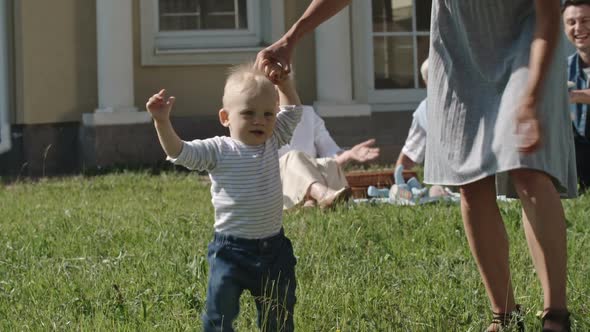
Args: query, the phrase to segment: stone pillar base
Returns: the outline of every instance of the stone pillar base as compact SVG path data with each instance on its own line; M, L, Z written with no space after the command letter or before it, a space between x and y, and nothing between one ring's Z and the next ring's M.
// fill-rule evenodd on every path
M129 167L154 166L164 162L165 155L159 143L156 132L151 123L138 123L122 125L108 125L100 121L103 120L99 114L98 118L100 125L81 125L79 134L80 154L80 165L82 170L88 170L112 167Z
M149 113L145 112L139 112L136 108L132 108L121 110L113 110L109 108L107 109L98 109L92 113L84 113L82 120L83 125L88 126L118 125L139 124L151 122L151 117Z

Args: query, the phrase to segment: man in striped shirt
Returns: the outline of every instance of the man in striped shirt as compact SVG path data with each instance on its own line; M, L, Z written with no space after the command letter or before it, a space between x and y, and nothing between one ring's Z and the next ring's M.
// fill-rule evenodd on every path
M220 123L229 128L230 138L226 136L188 142L180 139L170 124L169 115L175 99L171 97L167 98L163 89L147 101L147 109L152 115L160 142L170 161L191 169L208 171L212 183L211 188L212 200L215 210L214 239L209 245L208 255L210 268L206 308L202 318L204 331L233 331L232 323L239 313L239 299L242 292L248 289L256 300L259 327L272 331L292 331L296 281L294 272L296 261L290 240L284 235L282 227L282 209L283 201L278 156L278 149L289 142L293 131L300 119L302 110L300 101L291 79L282 73L281 68L266 61L257 68L250 64L234 67L226 82L223 99L223 107L219 112ZM278 111L277 91L282 105Z

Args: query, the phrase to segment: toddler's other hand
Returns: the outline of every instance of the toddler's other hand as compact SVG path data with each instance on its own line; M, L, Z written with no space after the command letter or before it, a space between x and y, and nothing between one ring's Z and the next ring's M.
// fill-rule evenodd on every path
M149 98L148 102L146 104L147 111L151 114L152 118L157 121L164 121L169 119L170 112L173 105L175 101L175 97L173 96L166 98L166 90L162 89L156 94Z

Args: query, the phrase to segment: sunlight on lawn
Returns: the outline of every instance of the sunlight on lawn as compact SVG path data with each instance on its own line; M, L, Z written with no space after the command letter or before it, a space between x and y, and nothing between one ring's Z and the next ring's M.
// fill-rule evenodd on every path
M140 173L123 173L96 177L77 177L17 183L0 188L0 330L199 330L207 282L206 247L212 236L213 214L208 185L192 173L167 173L156 176ZM435 331L447 328L460 331L480 331L488 324L491 316L486 296L464 236L458 205L438 205L403 207L389 205L341 207L332 212L297 211L286 214L284 220L285 233L293 242L296 256L298 284L295 321L298 331ZM590 331L590 264L587 258L590 251L590 198L584 196L575 200L564 201L568 223L569 257L568 296L576 331ZM519 204L514 202L499 204L511 241L511 263L517 300L523 306L528 330L538 330L540 324L534 313L543 308L540 286L535 276L521 226ZM236 328L241 331L255 330L256 310L252 297L244 292Z

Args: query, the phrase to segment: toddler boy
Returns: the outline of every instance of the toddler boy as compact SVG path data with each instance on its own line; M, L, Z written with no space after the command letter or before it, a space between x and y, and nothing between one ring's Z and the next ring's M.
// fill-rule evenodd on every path
M255 299L258 312L258 326L265 331L294 331L293 312L296 299L295 258L290 240L284 234L282 226L282 209L283 201L277 149L290 141L292 133L301 116L302 108L292 80L268 62L259 69L250 64L234 67L226 82L223 98L223 107L219 112L220 123L229 129L231 135L189 142L180 140L171 125L169 115L175 99L171 97L167 98L164 89L151 97L146 106L153 118L160 142L169 159L174 163L191 169L208 171L211 179L212 202L215 209L214 237L208 248L209 274L206 307L203 317L203 331L234 331L232 325L239 312L239 297L244 290L249 290ZM281 104L291 105L279 107L277 91L280 96ZM267 77L272 78L276 86Z

